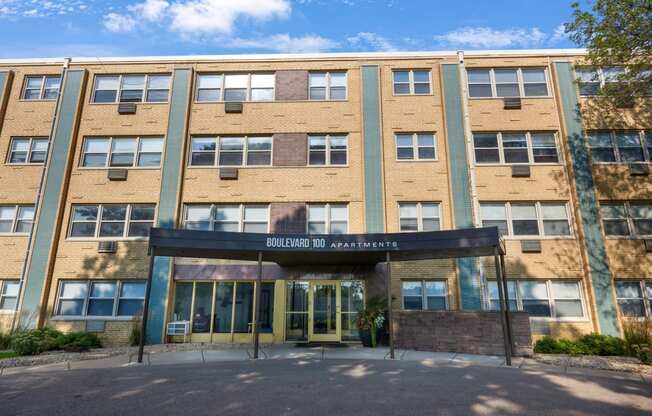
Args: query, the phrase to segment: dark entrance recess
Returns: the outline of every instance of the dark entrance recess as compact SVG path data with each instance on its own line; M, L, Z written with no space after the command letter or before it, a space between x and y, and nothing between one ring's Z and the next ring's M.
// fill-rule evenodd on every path
M146 334L153 264L155 256L198 258L210 258L257 261L257 288L255 292L256 304L260 306L260 291L262 279L263 260L283 266L301 265L311 266L339 264L344 265L374 265L385 262L387 266L386 291L388 306L388 323L390 358L395 358L391 297L391 285L392 261L494 256L500 303L500 312L503 335L506 364L510 366L513 347L504 259L505 249L497 227L486 227L445 231L409 233L327 235L238 233L157 228L151 228L149 240L150 263L143 315L142 334ZM258 358L260 313L256 313L256 321L253 326L254 358ZM142 362L145 336L141 336L138 361Z

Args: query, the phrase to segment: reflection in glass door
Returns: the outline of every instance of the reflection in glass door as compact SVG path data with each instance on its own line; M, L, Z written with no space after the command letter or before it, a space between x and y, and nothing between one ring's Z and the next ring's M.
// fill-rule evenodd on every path
M286 314L286 340L291 341L307 341L308 339L309 294L309 282L287 281Z
M364 308L364 281L341 281L341 337L342 341L360 341L359 333L356 322L358 316L358 312Z
M340 341L340 322L339 318L340 312L340 287L339 282L314 282L312 285L312 317L310 329L311 329L310 339L317 341Z

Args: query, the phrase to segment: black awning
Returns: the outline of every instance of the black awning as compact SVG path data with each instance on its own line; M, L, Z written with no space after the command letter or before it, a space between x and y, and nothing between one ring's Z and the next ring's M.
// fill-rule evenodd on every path
M396 261L489 256L506 253L497 227L486 227L444 231L409 233L324 235L240 233L158 228L152 228L150 232L149 245L156 256L200 258L214 258L238 260L257 260L259 252L263 253L263 260L284 265L353 264L374 264L386 261L386 252L391 253L391 259Z

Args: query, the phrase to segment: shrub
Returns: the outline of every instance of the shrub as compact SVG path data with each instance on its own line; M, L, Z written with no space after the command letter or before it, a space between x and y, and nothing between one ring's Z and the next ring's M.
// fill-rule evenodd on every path
M561 353L561 348L557 340L549 336L545 336L535 342L534 349L534 353L554 354Z
M6 350L10 348L11 340L11 336L8 334L4 334L0 333L0 350Z
M626 320L623 324L624 339L626 343L627 351L629 355L637 355L637 347L646 345L648 346L652 346L652 318L647 317L643 320Z
M134 346L138 346L140 345L141 333L141 329L140 322L138 321L134 321L129 337L129 342L132 347Z
M585 347L585 352L582 354L608 356L618 356L625 355L627 350L625 341L620 338L612 336L596 334L590 334L581 337L577 342Z
M56 340L56 346L58 349L62 349L68 352L82 352L90 350L92 348L97 348L101 347L101 342L96 334L84 332L74 332L67 334L61 334Z
M45 328L16 332L11 336L11 347L18 355L37 355L53 349L57 349L58 345L57 338L63 334L56 330L46 327Z

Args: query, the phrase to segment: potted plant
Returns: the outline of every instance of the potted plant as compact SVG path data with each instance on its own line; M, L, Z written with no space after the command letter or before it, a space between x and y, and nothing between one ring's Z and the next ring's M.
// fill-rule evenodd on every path
M376 346L377 342L377 330L383 326L385 319L384 311L385 303L380 297L374 297L369 299L365 308L359 311L356 323L363 346L372 348Z

